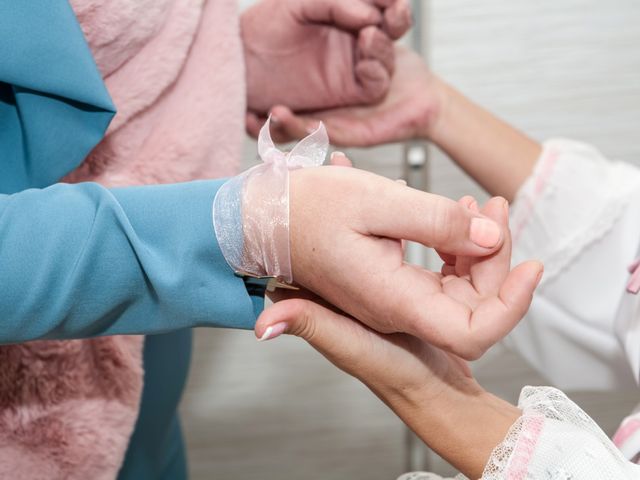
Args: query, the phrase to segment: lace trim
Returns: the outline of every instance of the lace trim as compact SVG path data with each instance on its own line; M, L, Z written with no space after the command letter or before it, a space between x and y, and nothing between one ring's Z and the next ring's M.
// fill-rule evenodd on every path
M447 477L442 477L434 473L424 472L412 472L401 475L397 480L468 480L468 478L461 474L457 475L455 478Z
M518 406L523 410L523 414L511 427L503 442L494 449L483 473L482 480L515 480L526 479L531 473L530 469L537 442L540 438L546 422L550 420L565 424L576 432L596 440L601 448L607 451L614 463L619 464L626 463L619 451L595 422L579 407L568 398L563 392L551 387L532 387L528 386L522 390ZM547 464L543 468L558 470L558 474L562 473L562 467L551 464ZM578 450L583 445L572 445ZM540 446L549 448L549 444ZM549 478L565 478L560 476Z

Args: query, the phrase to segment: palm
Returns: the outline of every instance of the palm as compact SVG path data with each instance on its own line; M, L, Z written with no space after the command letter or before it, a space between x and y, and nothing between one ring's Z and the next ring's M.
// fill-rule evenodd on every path
M539 270L539 266L532 265L527 262L510 271L511 242L508 234L500 250L490 256L478 258L444 255L445 264L441 274L426 270L418 266L402 264L402 252L397 242L381 238L367 249L366 255L381 259L379 270L391 272L399 268L415 270L402 275L402 285L393 285L401 291L419 289L428 310L416 310L417 321L397 326L397 315L384 315L378 298L373 298L357 284L351 286L343 293L363 307L364 313L357 318L375 330L382 333L407 332L466 359L477 359L493 344L504 337L520 320L528 307L535 284L532 280L532 270ZM497 198L491 200L483 210L483 214L506 227L509 218L504 199ZM287 295L287 299L297 298L309 300L327 306L316 297L310 297L306 291ZM460 201L472 209L477 208L470 196ZM303 282L315 291L323 295L321 286Z

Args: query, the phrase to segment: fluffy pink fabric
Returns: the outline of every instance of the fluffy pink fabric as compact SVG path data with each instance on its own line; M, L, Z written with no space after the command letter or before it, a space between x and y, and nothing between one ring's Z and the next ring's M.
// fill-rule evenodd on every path
M82 166L64 180L69 182L96 181L108 186L175 182L232 175L238 169L245 108L245 79L235 0L70 0L118 110L105 138L88 157ZM142 385L142 355L143 337L107 337L98 339L71 341L44 341L0 347L0 477L16 480L89 479L98 480L116 478L137 416Z

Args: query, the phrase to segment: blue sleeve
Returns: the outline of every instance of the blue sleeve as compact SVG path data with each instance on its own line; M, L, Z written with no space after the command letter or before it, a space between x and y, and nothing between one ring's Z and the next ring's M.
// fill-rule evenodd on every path
M41 188L53 184L78 166L101 139L114 114L115 109L72 9L67 0L0 0L0 192L12 193L33 187Z
M262 292L252 291L250 295L242 279L236 277L220 252L212 225L212 202L223 180L167 185L135 187L109 190L92 183L72 185L60 184L41 190L33 189L10 195L0 195L0 343L14 343L37 339L64 339L116 334L151 334L198 326L252 328L262 303Z

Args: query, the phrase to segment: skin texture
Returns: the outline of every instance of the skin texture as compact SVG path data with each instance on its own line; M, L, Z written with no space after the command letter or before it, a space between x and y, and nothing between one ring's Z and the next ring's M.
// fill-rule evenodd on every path
M298 298L288 298L292 294L277 292L279 301L262 314L256 326L256 335L260 338L268 328L303 338L339 368L358 378L389 406L433 449L471 478L479 478L492 450L504 437L507 431L520 414L515 407L487 393L475 382L465 361L461 358L406 334L383 335L358 322L309 293L297 294ZM509 238L493 256L482 259L455 258L455 272L443 276L445 285L455 285L463 291L472 288L487 295L503 290L505 283L505 273L509 268ZM530 262L527 268L518 270L517 288L523 293L517 296L519 304L516 308L519 314L526 311L542 271L538 262ZM506 225L506 218L502 199L495 198L488 202L482 213ZM459 203L465 207L475 211L473 198L465 197ZM513 316L513 326L520 320L521 316ZM456 319L453 313L448 320Z
M330 166L293 170L290 179L290 234L293 275L296 282L375 330L384 333L406 332L466 359L477 359L490 346L509 332L525 312L531 299L532 287L541 271L539 262L527 262L509 271L510 245L507 224L507 206L504 199L493 199L493 218L500 227L500 240L493 248L483 248L469 240L476 232L473 224L479 219L487 220L478 211L446 198L418 191L381 177L355 169ZM414 241L438 249L456 271L456 276L445 276L404 262L401 239ZM488 232L480 228L481 237Z
M421 139L431 141L443 150L474 179L492 195L499 195L512 202L518 189L530 174L541 151L541 145L470 100L428 70L419 55L396 46L396 68L388 95L380 102L374 105L322 110L305 114L296 113L285 104L274 106L271 111L276 127L272 133L275 140L281 142L303 137L320 119L324 122L333 144L343 146L368 146L411 139ZM247 120L247 130L255 137L263 120L251 115Z
M276 142L286 142L303 137L322 120L327 128L332 144L337 146L366 147L408 139L418 138L424 135L425 125L434 121L438 114L440 101L434 84L436 79L427 68L419 55L403 47L396 47L396 66L388 94L382 101L373 105L331 109L296 115L286 104L277 105L272 108L272 136ZM265 120L251 115L247 120L247 130L255 138Z
M294 111L308 111L371 103L382 99L388 91L394 68L394 53L393 41L405 33L411 25L411 16L407 0L273 0L263 0L246 11L241 18L241 29L244 46L247 75L247 95L248 111L254 115L264 115L275 105L284 103Z

